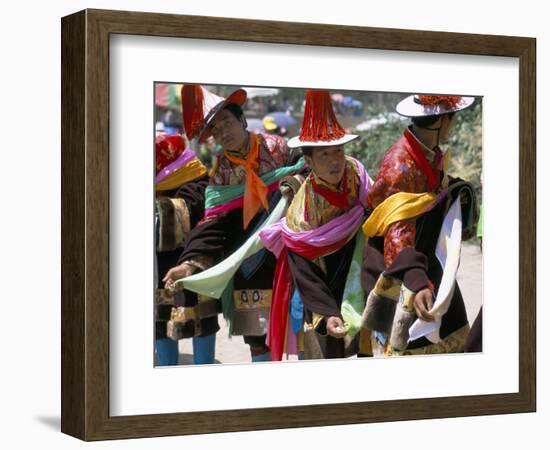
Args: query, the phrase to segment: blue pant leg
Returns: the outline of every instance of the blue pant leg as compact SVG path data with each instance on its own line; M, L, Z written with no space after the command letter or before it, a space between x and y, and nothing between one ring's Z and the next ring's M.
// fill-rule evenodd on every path
M215 351L216 335L215 333L208 336L198 337L193 337L192 341L193 343L193 356L194 364L213 364L215 357Z
M178 342L174 340L167 338L157 339L156 342L157 360L158 366L177 365L179 353L178 348Z

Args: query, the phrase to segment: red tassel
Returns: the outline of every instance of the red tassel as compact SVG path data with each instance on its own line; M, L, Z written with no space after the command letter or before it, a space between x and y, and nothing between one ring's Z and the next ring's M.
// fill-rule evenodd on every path
M200 133L204 124L204 96L203 91L200 85L187 84L182 87L181 92L183 123L185 132L189 140L191 140Z
M328 91L312 90L306 91L306 101L300 137L301 141L329 141L341 138L345 135L345 131L338 122L332 106L332 101Z
M442 104L450 108L454 108L459 104L462 99L462 96L441 96L419 95L418 98L419 102L423 105L435 105Z

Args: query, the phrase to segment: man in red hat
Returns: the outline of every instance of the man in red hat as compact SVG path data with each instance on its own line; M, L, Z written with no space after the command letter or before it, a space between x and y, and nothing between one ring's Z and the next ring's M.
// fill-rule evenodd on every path
M246 90L238 89L210 110L206 118L199 140L203 142L211 135L224 150L216 159L206 196L205 217L191 233L179 259L179 265L171 269L164 278L167 287L173 286L176 281L211 267L230 255L240 247L265 219L280 197L279 185L286 180L288 193L292 186L297 187L296 180L284 176L296 173L304 161L295 166L290 166L293 162L285 140L279 136L248 132L242 106L246 100ZM271 300L271 289L275 260L268 252L262 250L243 262L235 275L222 300L224 315L230 320L232 335L242 335L250 348L253 361L269 361L271 357L265 338ZM202 303L195 292L186 289L176 295L176 305L171 323L173 334L207 336L216 333L219 328L216 316L203 318L201 313Z
M285 218L260 234L266 247L279 257L274 282L274 292L269 331L269 343L274 358L279 360L285 355L304 352L305 359L324 358L341 358L346 356L345 342L350 344L360 329L364 298L360 283L360 271L364 240L362 239L361 226L365 218L366 196L372 181L359 161L345 155L344 146L360 137L346 132L338 122L333 110L330 96L328 91L311 90L306 92L305 111L300 135L289 140L288 145L292 148L301 148L311 171L292 201Z
M464 303L456 281L461 239L473 231L476 212L475 194L470 184L448 176L446 170L450 155L441 151L439 145L447 142L456 122L458 112L471 106L475 99L471 97L448 96L410 95L397 105L396 110L400 115L411 118L412 122L403 135L386 153L374 184L368 195L368 205L373 211L364 226L364 232L369 239L365 251L363 274L363 287L369 294L364 315L364 326L373 332L373 345L378 352L386 355L397 354L445 353L462 351L469 328Z

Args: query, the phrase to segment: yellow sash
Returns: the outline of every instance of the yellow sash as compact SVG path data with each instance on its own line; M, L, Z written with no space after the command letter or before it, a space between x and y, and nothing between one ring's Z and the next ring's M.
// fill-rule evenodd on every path
M418 216L425 212L428 207L434 202L437 197L434 193L417 193L399 192L390 196L377 206L363 225L363 231L366 237L383 236L388 226L396 222L413 218Z
M207 170L200 160L194 159L178 170L170 174L163 180L155 186L156 191L165 191L175 189L206 174Z

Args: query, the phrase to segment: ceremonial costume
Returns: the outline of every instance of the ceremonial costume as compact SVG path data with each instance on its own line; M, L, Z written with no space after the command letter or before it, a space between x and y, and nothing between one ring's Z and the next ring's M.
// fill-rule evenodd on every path
M449 155L442 153L437 145L433 150L423 145L408 127L403 135L386 153L375 181L367 197L368 206L374 211L364 225L364 231L368 239L365 249L362 279L364 290L369 294L364 315L364 326L373 332L373 344L378 354L448 353L462 351L469 328L462 296L456 280L460 251L460 240L471 235L475 223L476 207L475 195L471 185L458 179L450 179L445 173ZM396 111L409 117L437 116L458 111L471 105L474 99L461 97L410 96L399 105ZM414 307L415 294L429 287L435 301L431 312L435 318L432 323L417 319Z
M365 302L360 283L360 271L364 239L359 230L365 216L366 197L371 181L361 163L353 158L345 157L345 169L337 187L322 180L313 170L308 176L291 203L285 218L260 233L264 245L278 257L274 281L274 294L271 312L268 340L273 360L280 360L285 355L297 353L302 345L307 359L345 357L344 340L327 335L324 318L338 317L344 320L346 330L350 338L356 335L360 327L361 315ZM306 107L301 136L289 140L289 146L318 148L325 147L340 147L358 136L346 134L339 125L333 112L328 91L307 91L306 96Z
M193 229L179 258L179 263L187 263L208 276L210 267L217 271L217 266L241 248L269 216L280 199L279 184L303 168L303 160L290 155L284 139L273 135L248 133L248 144L245 152L224 150L218 157L206 193L204 219ZM242 335L251 348L253 358L270 354L265 339L271 301L271 287L275 265L275 258L262 248L237 263L230 275L222 268L223 275L216 275L214 280L207 280L205 289L197 288L192 281L204 275L200 273L177 281L185 290L176 294L172 320L172 332L180 337L211 335L219 329L217 315L204 309L204 294L217 298L221 297L221 305L224 315L230 322L231 335ZM207 119L200 140L208 138L209 124L217 114L233 102L240 106L247 99L244 90L238 90L214 108Z

